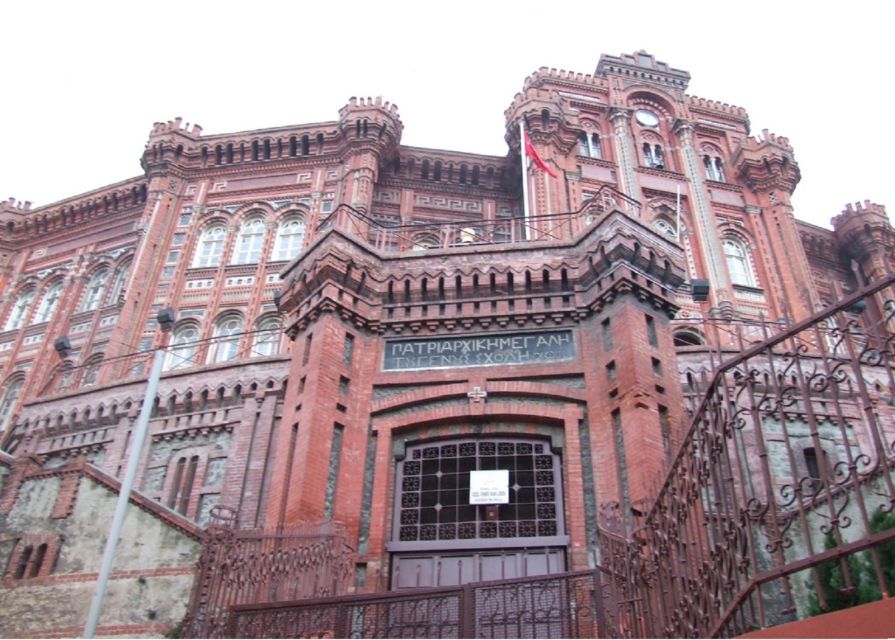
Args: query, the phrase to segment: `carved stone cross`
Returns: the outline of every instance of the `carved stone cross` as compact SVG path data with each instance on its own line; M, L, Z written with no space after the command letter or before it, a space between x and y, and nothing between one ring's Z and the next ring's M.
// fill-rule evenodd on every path
M483 402L485 398L487 398L488 393L477 386L467 393L467 395L473 403L478 403Z

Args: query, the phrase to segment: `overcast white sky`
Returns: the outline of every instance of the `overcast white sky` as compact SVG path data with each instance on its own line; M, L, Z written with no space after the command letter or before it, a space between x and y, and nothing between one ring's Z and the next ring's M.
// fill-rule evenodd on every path
M892 5L882 2L687 2L677 1L501 2L450 0L439 2L167 2L30 2L15 0L0 6L0 81L3 117L0 121L0 199L12 196L39 206L139 174L139 158L153 122L181 116L212 134L334 119L350 96L380 95L398 105L404 125L403 144L505 155L503 112L529 73L542 66L592 73L601 53L616 55L643 49L692 75L689 93L747 108L755 134L765 128L791 139L803 175L794 198L797 217L826 226L847 202L866 199L895 207L889 98L892 75Z

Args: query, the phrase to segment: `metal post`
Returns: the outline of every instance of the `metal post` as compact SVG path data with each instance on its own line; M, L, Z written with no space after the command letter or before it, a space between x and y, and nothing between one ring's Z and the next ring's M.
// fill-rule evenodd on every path
M527 242L531 238L530 227L529 194L528 196L528 176L526 156L524 120L520 119L519 123L520 137L520 147L522 168L523 188L523 224L524 238Z
M153 406L165 356L164 350L160 348L155 351L152 369L145 392L142 406L137 421L128 462L122 482L104 553L95 593L92 600L84 633L85 639L94 637L105 594L125 516L148 426L149 417Z

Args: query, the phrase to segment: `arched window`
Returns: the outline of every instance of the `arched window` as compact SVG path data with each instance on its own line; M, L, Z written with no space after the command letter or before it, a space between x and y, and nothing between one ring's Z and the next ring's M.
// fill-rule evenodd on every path
M193 267L214 267L219 266L227 233L226 227L221 224L216 224L205 229L201 235L193 263Z
M62 282L60 281L51 285L44 294L39 305L34 319L34 323L48 322L51 318L60 299L63 286Z
M94 274L88 283L80 310L86 311L98 309L102 301L103 295L109 274L108 269L101 269Z
M260 321L257 325L257 329L254 335L251 355L256 357L261 356L271 356L278 353L281 333L281 327L279 319L270 317Z
M235 315L227 315L218 320L215 326L214 333L214 340L209 351L209 362L224 362L232 360L236 358L238 353L240 337L243 331L243 326L242 317Z
M197 342L199 338L198 328L192 324L187 324L179 327L175 330L170 343L164 365L164 370L169 370L192 367L195 363L193 362L198 350L198 346Z
M579 134L579 156L601 159L600 136L596 133L587 134L583 132Z
M663 218L658 218L654 221L653 225L661 234L673 237L676 237L677 233L676 229L674 225Z
M21 328L26 318L31 304L35 296L35 290L32 289L24 292L17 298L13 305L3 331Z
M24 381L24 377L19 377L8 383L5 391L0 402L0 432L5 431L12 415L12 412L17 403Z
M301 218L293 217L284 220L280 223L277 234L274 250L274 260L290 260L296 257L300 252L302 248L305 234L305 223Z
M426 233L428 234L421 234L414 237L412 243L412 250L417 251L422 251L427 249L440 247L441 244L435 235Z
M755 286L755 281L748 253L746 247L740 240L733 238L725 238L722 243L729 274L732 284L748 286Z
M260 259L263 247L265 228L264 219L257 217L244 221L241 227L232 258L232 264L242 264L257 263Z
M724 182L725 180L722 161L720 157L708 155L704 155L703 160L707 179L713 181Z
M652 144L648 142L644 142L642 146L644 159L644 165L649 168L661 169L665 170L664 153L660 144Z
M686 346L698 346L704 344L704 340L700 334L696 329L686 328L674 332L673 337L673 342L675 347Z
M100 367L105 354L99 353L91 356L86 363L81 385L83 387L95 385L99 376Z
M115 274L108 298L108 304L114 305L119 303L119 299L124 291L125 286L128 277L131 264L129 262L118 267Z

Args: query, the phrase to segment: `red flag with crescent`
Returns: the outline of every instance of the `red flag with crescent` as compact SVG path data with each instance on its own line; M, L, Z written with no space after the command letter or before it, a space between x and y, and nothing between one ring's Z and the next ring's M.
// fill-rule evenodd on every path
M525 154L529 157L538 168L544 171L552 177L557 178L558 176L546 165L533 146L527 133L524 134L524 142Z

